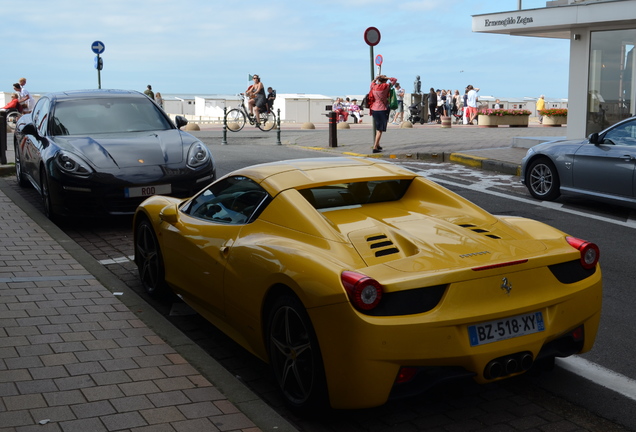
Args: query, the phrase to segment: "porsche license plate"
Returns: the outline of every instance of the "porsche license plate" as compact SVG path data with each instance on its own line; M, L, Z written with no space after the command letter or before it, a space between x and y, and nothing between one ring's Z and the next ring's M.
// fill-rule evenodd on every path
M138 187L125 188L124 192L126 198L139 197L145 197L154 195L159 194L169 194L172 192L170 183L165 185L158 185Z
M545 327L541 311L533 313L521 315L474 325L468 327L469 338L471 346L477 346L512 338L544 331Z

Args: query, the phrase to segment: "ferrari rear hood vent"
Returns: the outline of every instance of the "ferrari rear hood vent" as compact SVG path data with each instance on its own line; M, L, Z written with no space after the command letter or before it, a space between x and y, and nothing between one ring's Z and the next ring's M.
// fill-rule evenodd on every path
M474 232L479 234L483 234L487 237L494 239L501 239L501 237L497 235L493 234L489 231L485 229L480 228L473 224L459 224L460 227L468 229Z
M376 257L381 257L385 256L399 253L399 249L395 245L392 240L383 234L379 234L367 238L366 240L368 245L370 249Z

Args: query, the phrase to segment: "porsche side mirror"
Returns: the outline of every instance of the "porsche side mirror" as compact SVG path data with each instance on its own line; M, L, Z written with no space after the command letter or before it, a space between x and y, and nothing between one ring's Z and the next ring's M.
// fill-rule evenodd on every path
M185 117L181 116L176 116L175 119L176 124L178 129L182 129L180 128L188 124L188 121Z
M599 144L599 137L598 133L591 133L588 138L589 142L595 145Z
M176 204L170 204L161 210L159 214L161 220L170 224L175 224L178 220L178 210Z

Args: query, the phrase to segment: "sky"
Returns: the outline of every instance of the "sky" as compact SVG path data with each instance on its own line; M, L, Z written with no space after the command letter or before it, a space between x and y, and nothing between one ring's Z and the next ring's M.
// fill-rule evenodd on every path
M21 10L18 19L4 19L0 29L4 42L0 50L4 54L0 75L3 91L9 92L20 77L27 77L29 92L37 94L65 90L99 88L92 43L100 40L106 48L101 55L104 65L100 74L101 88L116 88L143 91L149 83L155 92L192 95L235 94L247 89L249 74L259 74L265 87L272 86L279 93L300 93L332 96L360 95L367 92L371 78L371 60L380 54L383 59L381 73L397 78L407 92L412 92L416 75L420 75L423 92L432 87L463 91L469 83L480 89L480 95L507 98L537 97L544 93L547 99L567 98L569 54L569 40L472 33L472 15L517 10L519 0L272 0L256 3L233 0L55 0L29 0L28 7ZM375 26L381 33L381 41L371 50L364 40L364 31ZM523 0L523 9L545 7L546 0ZM9 10L7 0L1 0L5 13Z

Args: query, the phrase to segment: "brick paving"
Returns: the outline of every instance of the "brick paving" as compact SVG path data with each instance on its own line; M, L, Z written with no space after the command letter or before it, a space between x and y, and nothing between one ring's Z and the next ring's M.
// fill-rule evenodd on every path
M55 431L71 432L116 431L231 431L254 432L261 430L253 421L142 321L80 264L55 240L0 190L0 432Z

